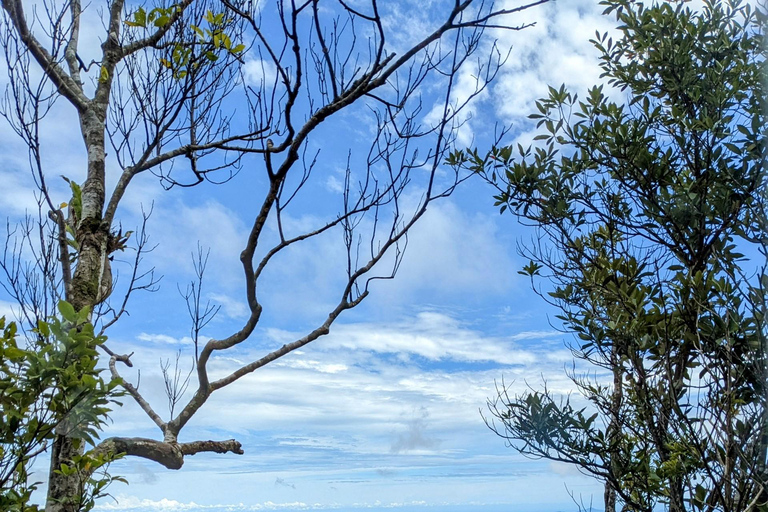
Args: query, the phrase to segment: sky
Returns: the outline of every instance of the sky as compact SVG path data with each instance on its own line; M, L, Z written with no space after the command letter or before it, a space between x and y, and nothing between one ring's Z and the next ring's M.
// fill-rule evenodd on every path
M237 438L245 451L244 455L199 454L188 458L179 472L168 470L149 461L129 458L114 464L112 473L125 476L131 484L115 484L97 510L224 512L241 510L432 510L438 512L496 511L542 512L577 510L574 500L600 508L601 486L564 464L524 459L485 426L486 399L493 398L497 385L507 385L517 393L546 382L550 390L564 395L575 390L564 371L573 360L565 344L571 339L551 325L555 312L530 291L529 282L516 273L525 263L516 255L516 243L527 243L536 234L493 206L493 190L470 179L453 196L434 204L410 234L406 256L395 280L375 282L371 297L338 320L329 335L218 391L182 432L181 440ZM180 349L182 367L189 368L191 345L186 307L176 287L183 288L194 275L190 255L198 245L210 250L203 295L222 309L203 333L213 338L229 331L246 315L238 257L245 240L254 205L249 203L249 187L258 185L247 171L223 185L165 191L153 176L143 176L133 184L119 213L125 229L134 229L142 207L154 209L147 227L155 250L143 262L163 277L158 293L136 295L130 304L130 315L108 332L110 346L122 353L134 352L134 366L140 369L140 389L157 410L167 416L159 361L172 359ZM534 108L534 100L546 95L548 86L564 84L580 93L599 80L597 55L589 41L596 31L612 31L614 18L604 17L596 0L561 0L525 12L511 22L536 22L523 32L500 31L497 36L500 48L513 48L499 76L472 105L459 144L483 146L500 124L512 127L505 142L531 143L535 131L526 117ZM337 274L333 270L341 253L338 239L323 239L290 252L276 262L264 291L265 318L252 338L237 350L212 360L212 372L222 373L298 337L327 313L328 305L339 294ZM25 148L4 123L0 128L0 179L6 192L0 195L0 213L12 221L36 210ZM46 163L52 176L82 177L84 158L73 112L61 101L53 110L43 129ZM320 211L339 198L340 168L329 165L309 185L306 206L286 220L297 228L313 223ZM126 398L103 435L159 437L159 432L137 405ZM401 0L395 8L404 40L423 30L418 17L420 2ZM348 149L331 131L315 142L338 162ZM245 55L251 79L258 82L261 72L255 55ZM98 45L98 27L83 29L85 44ZM66 183L53 180L54 194L67 201ZM0 313L13 313L7 296L0 296ZM38 478L44 479L45 458L38 460ZM129 267L117 257L115 268L125 273ZM126 372L125 377L138 382L138 372ZM355 118L341 118L348 130ZM430 2L430 9L441 9L441 2Z

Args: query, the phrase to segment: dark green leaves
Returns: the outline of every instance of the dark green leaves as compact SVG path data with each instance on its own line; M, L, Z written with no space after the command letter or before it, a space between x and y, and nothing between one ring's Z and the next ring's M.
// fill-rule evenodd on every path
M550 289L540 293L557 309L561 327L574 335L573 351L586 373L569 374L582 397L562 400L545 389L509 398L503 389L490 409L501 425L492 428L524 454L570 463L606 482L606 507L615 510L697 510L738 512L768 508L768 435L768 383L766 310L768 239L767 191L768 110L764 91L766 14L738 1L704 0L704 10L695 13L686 2L641 3L630 0L608 0L601 3L618 18L620 38L597 33L595 40L606 84L590 88L583 100L563 87L550 87L530 116L538 130L532 148L493 147L484 157L457 151L447 163L468 168L496 187L496 205L539 229L539 242L521 251L529 262L519 273L531 277L538 292L541 280ZM573 407L578 398L589 407Z
M117 382L104 379L96 367L97 347L106 340L95 335L92 325L88 322L89 312L87 308L77 312L68 302L61 301L58 306L61 317L38 321L38 328L31 333L25 348L18 347L18 334L14 323L6 324L4 318L0 318L0 408L4 412L0 417L0 510L37 510L27 503L37 484L28 480L27 469L31 461L44 445L52 441L57 428L66 429L73 437L93 446L108 414L115 404ZM93 456L85 453L69 466L62 466L61 472L80 472L86 476L81 495L81 510L89 510L93 505L93 499L103 494L105 486L114 479L103 471L115 455Z

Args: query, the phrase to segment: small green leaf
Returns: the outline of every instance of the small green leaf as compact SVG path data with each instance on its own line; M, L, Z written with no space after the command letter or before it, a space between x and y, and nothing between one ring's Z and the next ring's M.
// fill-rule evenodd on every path
M77 321L77 314L73 306L69 303L61 299L58 304L58 308L64 320L74 323Z
M138 26L142 27L146 27L146 11L140 6L134 14L134 23Z

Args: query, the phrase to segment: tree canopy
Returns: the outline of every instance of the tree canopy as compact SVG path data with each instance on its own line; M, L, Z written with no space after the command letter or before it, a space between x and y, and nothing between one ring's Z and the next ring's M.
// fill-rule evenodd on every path
M166 373L170 415L146 398L127 374L133 354L111 342L98 343L98 359L157 429L157 438L117 437L102 440L91 449L145 458L174 470L182 467L185 457L203 452L243 454L243 447L236 439L178 442L181 431L216 392L286 355L328 334L339 316L364 302L375 281L394 277L402 260L408 234L433 202L449 195L468 177L464 172L444 172L443 161L455 144L466 105L496 77L506 55L485 33L488 28L518 30L530 25L517 15L548 0L533 0L505 8L474 0L425 5L415 1L409 8L430 11L434 24L416 35L391 20L401 7L389 2L205 0L185 0L144 5L117 0L99 3L2 0L0 34L7 84L0 111L28 150L29 179L38 208L15 232L10 227L0 267L4 291L19 304L20 327L28 334L51 317L62 300L76 311L86 311L96 339L129 314L134 294L154 290L159 281L142 259L151 248L146 222L151 210L148 204L137 228L123 231L126 195L143 176L155 175L164 188L186 188L238 179L242 169L255 178L245 200L252 207L239 259L242 281L239 298L247 314L233 329L201 333L216 310L205 305L199 288L206 265L202 250L195 262L195 283L185 295L192 323L193 381L186 396L178 373ZM260 287L279 259L296 247L322 237L342 247L336 264L343 278L332 302L310 327L290 341L253 356L225 374L208 373L212 360L241 348L256 333L264 311L270 311ZM73 512L81 506L77 496L88 471L59 471L85 457L84 445L66 432L54 434L47 512ZM63 123L55 129L78 131L84 143L78 171L67 177L66 197L57 192L61 170L41 134L50 123ZM343 155L329 163L309 143L322 130L350 124L339 114L355 109L367 118L364 143L345 141ZM337 205L318 204L301 190L317 177L317 167L342 169ZM318 212L311 225L284 222L296 210ZM124 252L133 256L120 281L112 264L116 255ZM434 108L424 108L423 90L441 92ZM51 112L64 104L70 117L64 122L51 118ZM90 367L79 370L86 379Z
M620 38L598 33L592 42L599 52L605 83L591 88L583 98L563 87L549 89L549 96L537 102L535 147L496 147L484 155L475 150L455 152L448 161L476 171L497 188L496 205L538 230L539 242L521 246L529 262L520 273L530 277L535 289L557 309L561 329L575 336L571 348L578 361L570 373L580 394L561 399L546 388L511 397L503 387L490 403L490 427L524 455L568 463L605 482L605 508L609 511L747 511L768 510L768 386L766 382L766 307L768 240L766 213L766 83L765 11L746 2L707 0L697 12L687 2L642 2L604 0L605 14L616 16Z

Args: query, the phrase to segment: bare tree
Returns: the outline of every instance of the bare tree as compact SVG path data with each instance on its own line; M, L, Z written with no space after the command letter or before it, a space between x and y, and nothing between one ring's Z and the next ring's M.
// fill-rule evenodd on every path
M9 80L2 113L29 148L32 177L39 192L41 243L56 241L41 273L40 296L65 299L77 309L92 308L94 320L106 329L126 313L131 292L157 285L152 273L134 270L119 303L113 300L112 254L127 247L131 233L122 233L118 218L120 203L135 177L152 172L168 188L231 180L241 168L262 172L267 184L252 201L259 206L240 256L248 317L235 332L218 334L195 351L196 388L189 402L179 403L179 391L187 385L178 367L170 379L171 418L165 420L129 381L122 385L160 430L162 439L109 438L94 448L150 459L174 470L182 466L185 456L201 452L244 453L237 440L178 443L179 433L213 393L271 362L327 334L335 319L367 298L373 280L393 278L402 259L408 233L433 201L450 194L467 176L440 168L464 120L462 110L495 76L507 55L483 34L489 29L519 30L529 25L516 22L513 16L548 0L534 0L500 9L485 1L457 0L432 9L440 21L420 35L399 33L390 18L391 3L306 0L269 3L252 0L185 0L132 10L121 0L107 1L99 14L104 28L99 49L81 48L80 37L87 11L80 0L38 2L33 8L20 0L4 0L1 36ZM251 336L263 313L257 287L269 263L285 249L334 230L344 233L346 281L324 320L302 337L213 381L208 374L208 362L214 354L237 347ZM308 140L321 125L356 103L373 111L375 129L368 148L349 154L340 212L312 230L294 234L282 220L312 176L319 155L308 152ZM49 188L50 172L42 163L39 127L55 101L64 99L76 110L88 160L84 183L70 182L73 197L65 207L54 201ZM47 512L76 510L67 500L75 491L73 478L50 471ZM60 434L53 445L51 468L56 468L84 450L74 439ZM185 293L197 335L213 311L201 306L199 284ZM105 349L113 377L120 377L119 364L132 365L130 357L115 347ZM439 86L441 102L433 108L424 108L422 86ZM262 78L255 85L246 78L244 64L249 55L261 66ZM460 97L455 90L460 73L473 76L474 88ZM269 221L277 224L278 240L269 246L264 232ZM22 293L24 282L7 284L22 305L31 302ZM403 204L404 193L412 190L421 197L414 209ZM137 255L148 249L148 238L142 228ZM40 308L30 308L30 321L47 313ZM115 187L108 191L107 174L118 176ZM205 261L200 252L197 271L201 276Z

